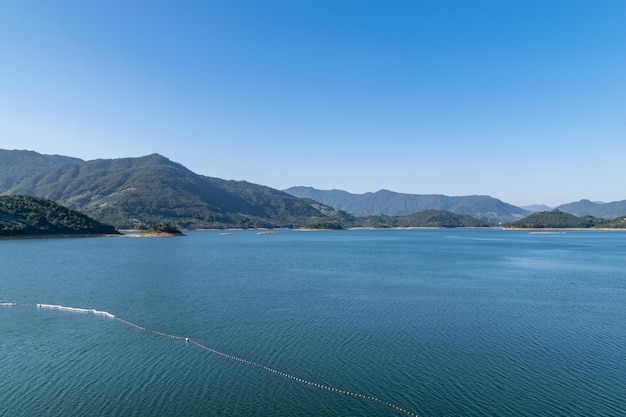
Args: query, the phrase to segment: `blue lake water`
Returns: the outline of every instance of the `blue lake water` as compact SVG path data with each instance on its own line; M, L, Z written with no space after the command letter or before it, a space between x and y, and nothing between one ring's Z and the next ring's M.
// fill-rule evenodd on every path
M564 234L532 234L521 230L415 230L307 232L280 230L274 235L259 235L252 231L236 231L226 236L217 231L190 231L187 237L162 239L94 238L0 241L0 302L17 303L16 307L0 306L0 416L132 415L141 416L402 416L389 406L304 384L263 369L208 352L189 343L144 332L108 317L33 307L38 303L97 309L160 332L189 338L208 347L309 381L376 398L423 416L626 416L626 233L603 231L569 231Z

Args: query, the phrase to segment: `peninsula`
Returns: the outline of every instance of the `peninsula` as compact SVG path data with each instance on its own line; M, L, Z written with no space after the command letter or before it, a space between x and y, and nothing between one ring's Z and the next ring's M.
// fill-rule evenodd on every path
M22 195L0 196L0 239L15 238L34 238L72 236L120 235L113 226L101 223L81 213L58 204L53 201L37 197Z

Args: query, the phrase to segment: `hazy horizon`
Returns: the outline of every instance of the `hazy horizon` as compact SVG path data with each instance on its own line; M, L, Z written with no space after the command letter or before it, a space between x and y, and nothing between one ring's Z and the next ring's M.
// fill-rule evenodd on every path
M342 190L358 194L385 189L407 194L488 195L518 206L541 204L555 206L584 199L607 202L626 200L620 183L626 144L626 57L622 52L626 39L626 3L615 1L500 2L496 1L404 2L360 1L232 1L227 2L178 4L167 2L4 2L0 8L0 47L3 53L0 82L3 99L0 103L0 149L19 149L91 159L133 157L159 153L202 175L253 182L281 190L294 186Z

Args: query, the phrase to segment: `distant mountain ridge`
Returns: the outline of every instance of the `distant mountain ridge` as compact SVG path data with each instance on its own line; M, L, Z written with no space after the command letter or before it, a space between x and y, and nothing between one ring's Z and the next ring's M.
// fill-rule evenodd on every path
M180 228L252 228L301 227L324 228L368 227L478 227L504 224L525 217L529 212L488 196L449 197L442 195L412 195L383 190L374 193L354 194L339 190L324 191L308 187L293 187L286 192L243 181L233 181L199 175L179 164L157 154L136 158L102 159L88 161L60 155L44 155L32 151L0 150L0 195L24 194L45 198L86 214L99 221L121 228L147 227L160 223L169 223ZM563 212L576 211L576 215L588 215L589 210L597 217L612 218L624 215L626 202L598 203L583 200L577 203L561 206Z
M626 216L626 200L606 203L599 203L584 199L579 201L561 205L557 207L558 210L578 216L588 216L586 215L607 219L613 219L622 216Z
M303 198L309 198L350 213L361 216L366 216L380 214L391 216L404 216L426 210L443 210L459 214L466 214L476 218L487 220L495 224L502 222L511 222L527 216L530 212L492 197L488 196L470 196L452 197L441 195L404 194L386 190L381 190L373 193L355 194L340 190L321 190L310 187L297 186L284 190L289 194Z
M549 211L553 209L553 208L544 204L535 204L531 205L523 206L519 207L530 212L536 212Z

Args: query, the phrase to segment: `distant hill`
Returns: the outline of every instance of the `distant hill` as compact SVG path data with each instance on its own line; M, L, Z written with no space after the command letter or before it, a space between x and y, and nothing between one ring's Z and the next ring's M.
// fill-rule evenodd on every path
M113 226L103 224L81 213L69 209L49 200L31 196L0 196L0 237L17 236L57 235L61 234L66 235L114 234L118 233Z
M160 223L170 223L180 228L269 227L297 227L325 219L325 215L303 200L278 190L242 181L230 181L198 175L179 164L157 154L144 157L86 161L58 164L48 168L12 187L6 194L27 194L43 197L83 212L92 217L120 228L145 227Z
M572 214L566 213L557 209L550 211L533 213L525 218L509 224L508 226L516 228L583 228L606 227L621 227L619 226L609 226L609 221L605 219L597 218L590 216L579 217Z
M309 198L356 215L365 216L380 214L391 216L403 216L426 210L442 210L460 214L466 214L476 218L488 220L493 223L514 221L528 215L528 211L488 196L473 196L451 197L443 195L430 195L408 194L399 193L386 190L381 190L374 193L354 194L339 190L320 190L310 187L290 187L286 192L297 197Z
M519 207L529 212L534 212L549 211L553 210L553 207L550 207L544 204L532 204L534 205L523 206Z
M615 228L626 229L626 216L621 216L623 217L619 217L612 220L607 220L607 223L603 225L598 226L598 227L607 228Z
M0 149L0 194L7 191L22 181L46 170L51 167L67 163L81 162L81 159L65 156L40 154L34 151L20 150L4 150Z
M558 210L578 216L582 216L589 215L606 219L613 219L622 216L626 216L626 200L606 203L599 203L584 199L577 202L570 203L561 205L557 207Z
M397 216L375 215L364 217L360 222L361 226L378 227L436 227L445 228L468 227L488 227L493 225L486 221L477 219L469 215L459 214L441 210L427 210L404 216Z

